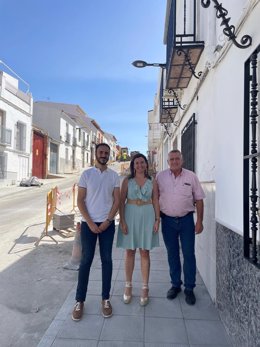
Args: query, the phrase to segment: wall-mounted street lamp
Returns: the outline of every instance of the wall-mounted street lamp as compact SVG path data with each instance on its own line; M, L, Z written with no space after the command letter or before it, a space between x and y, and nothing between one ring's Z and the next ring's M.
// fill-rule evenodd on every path
M161 101L160 106L161 112L162 112L160 121L163 123L169 123L169 121L174 124L174 118L177 111L178 107L182 109L183 110L185 109L186 105L182 106L179 100L177 93L172 89L168 89L167 91L169 95L167 98L164 94L163 79L162 77L161 84L160 97ZM165 63L148 63L145 61L141 60L137 60L133 62L132 61L132 65L138 68L143 68L148 66L157 67L161 68L162 70L167 68ZM169 136L170 136L168 129L164 128Z
M148 63L142 60L137 60L133 62L132 61L132 65L138 68L143 68L149 66L155 67L159 67L163 69L167 68L166 67L166 64L162 63ZM182 106L178 98L178 96L174 90L170 89L168 89L169 94L171 94L173 95L175 100L176 100L178 106L183 110L185 109L186 105L184 105ZM194 74L195 76L195 72L193 68ZM195 77L197 77L196 75Z
M140 60L135 60L137 61L132 62L132 65L138 68L143 68L149 66L164 68L166 68L166 64L160 63L148 63L144 61Z

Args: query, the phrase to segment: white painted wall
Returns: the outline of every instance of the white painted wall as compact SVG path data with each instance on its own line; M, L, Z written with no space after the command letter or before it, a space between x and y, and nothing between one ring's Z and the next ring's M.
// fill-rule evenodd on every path
M67 173L71 173L74 171L79 171L81 168L81 159L82 161L81 149L79 146L73 147L73 136L77 137L77 133L74 131L77 125L72 119L63 112L54 108L48 106L48 103L40 104L42 103L34 103L33 123L37 126L45 130L49 137L49 140L57 144L58 146L58 174ZM75 169L73 170L72 164L73 152L73 148L75 148ZM66 136L67 130L70 135L70 141L68 144L66 141ZM68 149L68 161L66 161L66 149ZM48 157L50 160L50 147L47 152L49 153ZM80 145L80 144L77 138L77 144ZM48 163L48 171L49 169L50 163ZM69 124L67 129L66 124Z
M196 173L202 183L206 194L205 207L204 233L196 237L196 252L198 268L213 300L216 299L216 221L242 235L243 231L243 128L244 106L244 63L260 43L259 19L260 15L260 2L255 0L251 1L243 0L232 0L226 5L231 19L231 24L235 25L238 31L238 42L243 35L250 34L253 39L252 46L246 49L240 49L223 37L222 30L219 20L216 20L215 10L212 3L210 9L199 8L200 19L199 28L202 37L205 41L205 47L198 65L196 71L204 71L204 80L200 81L194 78L190 82L188 88L184 90L181 100L181 104L187 104L186 111L177 113L176 120L180 120L180 126L174 131L173 138L177 136L179 150L181 146L181 131L194 112L196 116ZM161 143L158 157L162 157L163 168L167 167L165 156L167 152L167 140ZM218 44L225 45L219 52L213 52Z
M31 94L24 94L19 88L19 81L15 78L4 72L0 72L0 110L3 111L4 117L4 125L6 129L11 129L12 133L11 146L0 146L0 151L5 153L7 156L7 165L6 169L7 173L7 179L0 181L0 185L4 186L5 185L15 184L23 178L27 178L31 176L32 164L31 146L32 142L32 118L33 100ZM26 146L25 151L22 152L16 149L16 135L17 129L16 125L18 121L22 123L26 126Z

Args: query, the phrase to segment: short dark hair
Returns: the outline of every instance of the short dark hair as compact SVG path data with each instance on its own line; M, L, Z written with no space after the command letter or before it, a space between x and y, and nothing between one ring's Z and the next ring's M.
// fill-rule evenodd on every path
M147 158L142 154L140 153L138 153L134 155L131 160L130 165L130 173L128 177L129 178L134 178L135 176L134 167L134 163L135 159L139 158L143 158L144 159L146 164L147 164L147 172L145 173L145 177L148 177L146 178L151 179L151 177L148 173L148 168L149 166Z
M98 143L100 144L96 144L95 151L95 153L97 153L97 149L101 146L106 146L109 150L110 151L111 150L109 145L106 143Z
M181 151L177 149L175 149L171 150L168 154L173 153L179 153L182 157L182 155Z

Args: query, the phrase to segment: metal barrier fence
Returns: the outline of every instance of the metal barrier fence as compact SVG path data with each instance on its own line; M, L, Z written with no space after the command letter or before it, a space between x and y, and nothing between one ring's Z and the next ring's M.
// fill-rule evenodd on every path
M77 213L77 203L76 205L77 197L77 184L73 184L72 191L71 190L67 191L63 193L59 191L57 186L53 188L47 193L46 200L45 222L45 226L43 231L39 239L35 242L35 246L38 246L40 242L43 238L48 237L53 240L57 245L58 241L54 239L54 237L49 234L48 231L50 224L53 220L53 217L56 211L60 212L62 214L67 215L64 213L59 209L58 210L57 204L61 204L61 201L62 197L68 198L71 199L72 197L72 208L71 212ZM74 220L73 218L73 222L74 224Z

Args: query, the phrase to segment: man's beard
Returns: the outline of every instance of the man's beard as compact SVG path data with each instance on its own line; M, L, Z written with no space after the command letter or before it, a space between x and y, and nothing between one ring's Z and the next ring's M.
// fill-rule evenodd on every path
M96 159L99 164L102 165L106 165L109 159L107 158L99 158L97 157Z

